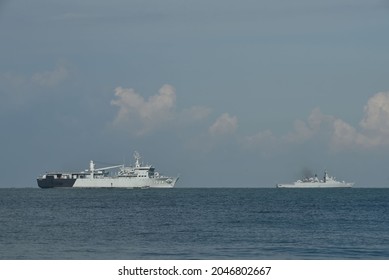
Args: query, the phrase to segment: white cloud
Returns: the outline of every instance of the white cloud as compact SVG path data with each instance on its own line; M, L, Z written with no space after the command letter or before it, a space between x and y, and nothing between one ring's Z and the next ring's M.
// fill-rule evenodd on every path
M368 149L389 146L389 92L380 92L371 97L364 108L364 114L359 126L355 127L343 120L332 115L325 114L318 108L314 108L306 119L294 121L292 131L277 137L271 130L260 131L250 136L240 136L236 138L242 148L255 150L266 149L274 151L297 145L304 145L314 141L323 145L327 145L330 150L337 151L348 149ZM175 107L176 103L176 93L173 86L165 84L156 95L151 96L147 100L133 89L119 87L115 89L116 99L112 100L111 104L119 108L113 124L118 125L127 125L129 129L138 135L142 135L153 130L166 126L166 124L184 127L198 123L208 118L211 112L211 108L196 106L177 112ZM238 128L238 117L225 113L218 117L208 129L208 136L214 137L234 134ZM207 138L210 143L214 140L203 135L203 143Z
M338 119L334 121L333 126L334 130L333 131L331 146L332 148L337 150L341 149L360 148L370 148L378 146L382 144L380 138L380 137L370 135L366 135L361 132L358 132L356 128L355 128L342 120Z
M214 136L219 135L231 134L235 132L237 128L238 122L237 117L235 116L231 116L227 113L223 113L209 128L209 133Z
M375 148L389 145L389 92L381 92L376 94L368 100L367 104L364 108L364 116L360 123L360 129L355 128L339 119L334 122L334 130L332 142L335 148L345 148L349 147L366 148Z
M297 120L294 123L294 129L284 137L285 142L299 143L303 143L313 138L319 133L324 134L322 130L328 130L328 127L331 127L333 122L336 118L330 115L323 114L319 108L314 108L311 113L307 119L307 121Z
M159 90L159 94L150 97L148 101L143 104L143 108L139 111L142 119L146 119L152 121L158 120L164 121L171 118L171 116L176 100L176 96L175 89L171 85L165 84Z
M355 127L343 120L334 116L323 114L319 108L314 108L306 120L295 120L292 131L283 136L277 137L270 131L259 132L253 136L245 138L245 145L254 149L268 147L270 142L274 145L299 145L314 141L326 143L331 150L338 151L348 149L369 149L389 146L389 92L380 92L371 97L364 108L364 115L358 127Z
M389 134L389 92L380 92L375 95L371 98L369 100L367 104L364 109L365 116L360 123L361 127L369 131L374 131L377 133L387 135Z
M289 142L303 142L313 137L314 133L315 132L313 128L308 125L305 121L300 120L296 120L294 123L294 130L287 135L286 134L285 140Z
M344 149L366 149L379 147L389 145L389 92L380 92L371 97L364 108L364 115L360 123L359 127L355 127L341 119L334 116L324 114L317 108L312 111L306 121L296 120L293 131L284 138L288 142L303 143L321 137L329 140L329 145L331 149L338 151Z
M115 95L117 99L111 101L111 104L119 107L119 109L114 124L137 124L139 128L137 132L138 134L142 134L157 126L167 122L174 117L174 109L176 101L176 96L175 89L171 85L165 84L159 90L158 94L155 95L146 100L132 88L127 88L117 87L115 90Z

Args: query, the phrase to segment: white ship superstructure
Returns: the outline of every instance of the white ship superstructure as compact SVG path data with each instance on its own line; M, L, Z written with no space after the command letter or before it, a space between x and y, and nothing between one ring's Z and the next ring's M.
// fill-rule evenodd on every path
M323 179L321 180L315 175L314 177L302 179L290 184L277 184L276 187L281 188L347 188L352 187L354 183L350 183L343 181L338 181L333 177L329 176L327 172L325 171Z
M95 168L95 163L90 160L89 169L81 172L51 172L37 178L38 187L45 188L65 187L84 188L173 188L179 177L169 177L159 174L152 165L145 165L141 164L139 153L135 152L134 154L135 160L135 165L127 167L123 165L118 165L101 168ZM117 173L111 176L109 170L113 169L118 170Z

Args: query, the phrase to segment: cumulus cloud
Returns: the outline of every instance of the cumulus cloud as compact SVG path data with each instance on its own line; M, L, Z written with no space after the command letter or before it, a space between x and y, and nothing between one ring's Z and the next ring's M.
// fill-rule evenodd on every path
M166 128L167 123L172 127L180 127L191 126L208 118L212 110L208 107L202 106L193 106L189 108L185 108L180 111L176 110L176 101L177 97L175 88L171 85L165 84L159 89L158 93L146 99L132 88L127 88L117 87L115 90L115 97L110 104L119 108L113 123L114 126L124 126L130 129L131 133L139 136L150 133L163 127Z
M142 134L153 128L166 122L173 118L176 99L176 94L173 86L166 84L159 89L158 94L152 96L146 100L132 88L127 88L117 87L115 90L116 99L111 101L111 104L119 107L119 109L114 124L122 124L120 123L128 124L141 123L141 129L138 133Z
M371 98L369 100L367 104L364 109L365 116L360 123L361 127L369 131L375 131L376 133L388 135L389 133L389 92L380 92L375 95Z
M286 142L298 143L302 143L309 140L314 137L319 133L323 134L323 130L328 130L328 127L331 127L333 123L336 118L330 115L323 114L319 108L315 108L311 112L306 121L300 120L296 120L294 123L293 130L283 137Z
M237 128L238 122L237 117L235 116L231 116L227 113L223 113L209 128L209 133L214 136L218 135L222 135L231 134L235 132Z
M389 92L379 92L369 99L366 106L364 108L364 116L359 124L360 128L355 128L343 121L338 119L334 124L334 130L332 142L336 148L341 147L353 147L372 148L389 145Z
M358 125L354 126L335 116L323 113L319 108L314 108L305 120L299 119L294 121L292 129L287 134L275 135L271 130L260 131L250 136L239 135L235 138L244 149L268 149L274 151L295 145L304 145L309 142L315 141L323 145L327 145L330 150L337 151L347 149L368 149L389 146L389 92L380 92L368 99L363 111L363 116ZM180 127L187 127L196 123L200 124L204 120L208 118L211 112L210 107L196 106L176 112L176 92L173 86L166 84L159 89L158 93L146 99L133 89L119 87L115 89L115 99L111 101L112 105L119 108L113 125L127 125L132 132L141 135L159 128L164 127L168 124ZM217 118L213 124L208 127L207 135L203 134L203 141L213 142L217 137L235 134L238 128L238 117L225 113Z
M244 142L246 147L250 147L254 149L267 147L277 145L281 146L286 144L293 145L299 145L307 143L310 141L319 141L322 143L327 143L330 149L336 151L347 149L369 149L389 146L389 92L380 92L371 97L364 108L364 115L358 126L355 127L343 120L335 116L322 113L319 108L314 108L306 120L296 120L293 125L293 129L288 133L279 137L275 136L271 131L267 131L259 132L251 137L246 137Z
M349 124L340 119L336 119L333 124L333 133L331 142L332 148L337 150L341 149L356 148L369 148L374 147L380 145L379 137L373 136L369 136L364 134Z
M306 121L299 120L295 121L293 130L285 138L286 142L303 143L317 137L329 138L329 145L331 149L335 150L355 148L359 148L366 149L389 145L389 92L380 92L370 98L364 108L364 115L358 126L355 127L343 120L334 116L323 114L319 108L314 109L309 116Z

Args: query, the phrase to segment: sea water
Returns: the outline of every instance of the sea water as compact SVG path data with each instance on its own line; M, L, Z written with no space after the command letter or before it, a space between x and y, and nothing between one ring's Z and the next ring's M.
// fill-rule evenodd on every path
M348 189L286 189L264 188L196 188L152 189L135 190L127 189L44 189L33 188L16 189L0 189L0 259L162 259L349 259L389 259L389 189L356 188Z

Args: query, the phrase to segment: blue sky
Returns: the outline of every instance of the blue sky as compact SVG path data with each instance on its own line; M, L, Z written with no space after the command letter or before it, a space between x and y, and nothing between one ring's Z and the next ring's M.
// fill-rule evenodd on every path
M154 1L21 1L0 1L0 127L2 136L0 140L0 187L36 186L35 177L48 170L75 170L87 168L89 160L110 163L130 162L135 149L141 153L145 162L151 163L166 175L181 175L179 187L207 186L269 186L297 179L307 170L321 175L325 169L340 179L355 181L357 186L389 186L389 35L389 1L334 0L324 1L255 1L251 0L233 1L180 1L176 0Z

